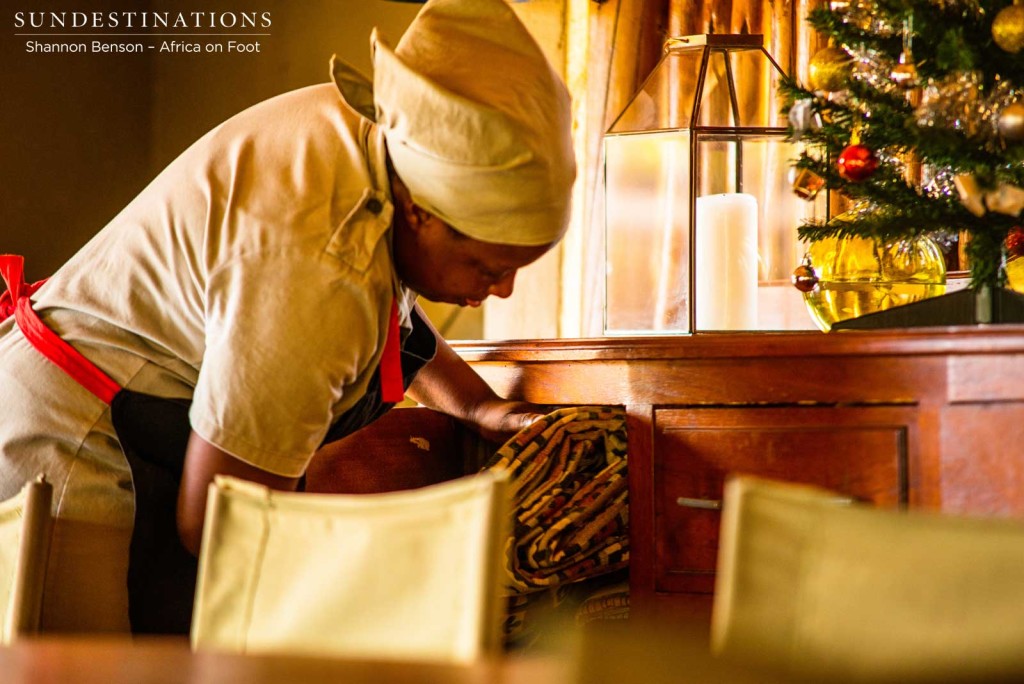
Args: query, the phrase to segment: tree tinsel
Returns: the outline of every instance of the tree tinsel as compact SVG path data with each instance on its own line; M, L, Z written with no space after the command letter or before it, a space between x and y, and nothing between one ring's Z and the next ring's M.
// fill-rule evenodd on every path
M984 194L1006 185L1024 189L1024 140L1006 140L997 132L997 117L1005 106L1024 100L1024 50L1012 55L998 46L992 36L992 20L1011 0L854 0L813 9L806 20L834 45L846 49L855 59L855 70L840 93L814 92L791 78L782 84L786 112L798 101L808 100L820 125L789 133L805 147L795 166L812 171L824 180L826 188L847 196L858 209L828 220L807 222L798 229L800 238L809 242L832 237L869 237L887 241L937 233L967 235L972 287L1004 285L1004 243L1009 233L1022 224L1019 216L985 209L980 217L966 206L952 180L970 176ZM839 175L835 162L842 150L856 140L873 151L882 160L877 171L864 180L853 182ZM919 88L912 92L901 90L888 76L902 53L911 54ZM946 179L925 187L905 172L909 160L926 166L935 178Z

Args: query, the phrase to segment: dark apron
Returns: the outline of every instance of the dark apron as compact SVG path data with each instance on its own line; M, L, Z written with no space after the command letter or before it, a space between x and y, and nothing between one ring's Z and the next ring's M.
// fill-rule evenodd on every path
M187 634L190 628L198 561L181 545L176 522L177 501L185 453L191 430L188 414L190 404L188 400L162 398L122 389L111 402L112 421L132 473L135 495L135 518L130 547L128 575L129 617L133 633L166 634ZM382 402L379 367L374 373L364 396L330 427L323 444L338 440L377 420L395 404ZM408 388L418 372L436 353L436 341L432 331L413 309L411 331L402 343L401 362L404 386Z
M188 400L163 398L123 389L46 326L32 309L30 297L45 281L28 284L23 279L23 258L17 255L0 255L0 275L8 290L0 294L0 321L13 314L26 338L39 351L110 407L112 422L131 471L135 498L135 514L128 569L129 616L133 633L184 634L189 633L198 562L181 544L177 528L177 501L187 445L191 432ZM375 421L394 405L382 400L379 365L363 397L330 427L322 444L336 441ZM401 342L401 371L404 387L409 387L419 370L436 354L436 341L433 331L413 309L411 317L412 329Z

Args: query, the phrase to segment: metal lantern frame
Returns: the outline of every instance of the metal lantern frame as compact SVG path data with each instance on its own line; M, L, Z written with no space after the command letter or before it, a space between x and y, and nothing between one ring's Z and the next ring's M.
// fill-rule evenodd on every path
M728 187L727 193L757 192L760 199L770 195L777 204L785 203L799 214L802 201L793 194L788 171L795 152L782 159L773 146L790 152L787 125L781 120L779 87L786 74L764 47L763 35L704 34L669 38L665 43L661 60L605 134L605 262L605 334L687 333L721 329L757 329L757 325L710 329L698 317L698 291L709 287L698 283L697 248L701 247L698 231L698 198L716 193L715 186ZM633 326L618 329L610 322L613 266L613 194L629 174L615 174L608 164L615 162L614 146L627 136L676 133L668 144L677 145L687 179L674 188L664 179L658 180L666 198L686 186L686 202L679 202L676 212L685 208L685 254L675 268L686 267L685 291L681 296L686 310L685 321L680 313L662 328L652 322L650 330ZM791 232L793 254L785 254L776 268L774 279L788 278L796 262L796 228L799 221L795 217L777 230ZM750 174L749 164L767 168L764 159L769 157L775 173ZM677 248L664 236L661 250ZM761 218L757 219L755 241L760 241ZM760 248L753 257L763 264ZM745 160L748 145L754 161ZM642 162L633 166L645 174ZM759 218L767 208L758 206ZM619 238L631 250L628 239ZM681 137L687 138L684 153ZM762 282L755 276L755 288ZM804 317L802 301L797 303ZM678 224L670 229L680 232Z

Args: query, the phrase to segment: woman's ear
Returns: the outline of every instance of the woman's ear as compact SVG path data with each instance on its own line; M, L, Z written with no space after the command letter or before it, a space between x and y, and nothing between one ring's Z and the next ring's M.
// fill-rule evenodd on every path
M409 201L409 213L407 220L410 226L415 230L423 229L432 221L437 219L434 215L413 202Z
M435 218L431 213L416 204L406 195L395 194L395 197L397 213L403 226L415 232L422 232Z
M429 212L415 204L407 187L393 171L390 176L392 195L401 222L406 226L414 230L420 230L432 216Z

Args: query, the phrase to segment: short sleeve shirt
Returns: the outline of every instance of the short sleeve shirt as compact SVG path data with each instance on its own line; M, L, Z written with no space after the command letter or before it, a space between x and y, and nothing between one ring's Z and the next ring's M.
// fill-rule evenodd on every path
M392 297L399 295L406 313L413 294L400 289L390 257L390 228L393 211L386 174L384 148L377 128L347 108L333 85L319 85L288 93L254 106L225 122L191 146L51 279L36 304L55 329L122 385L151 394L192 397L190 418L193 430L215 446L261 469L287 476L300 475L332 422L362 396L381 354Z

